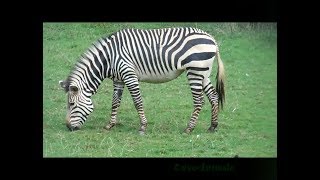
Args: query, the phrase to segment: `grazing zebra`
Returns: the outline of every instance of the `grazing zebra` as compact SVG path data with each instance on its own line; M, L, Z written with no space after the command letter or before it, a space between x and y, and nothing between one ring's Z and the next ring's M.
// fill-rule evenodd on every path
M91 96L96 93L99 86L105 78L109 78L113 80L113 85L114 89L112 103L111 120L104 128L110 130L116 123L117 109L119 108L124 87L127 87L133 99L134 104L140 118L141 125L139 130L140 134L144 134L147 126L147 120L144 113L143 104L139 88L139 82L160 83L167 82L176 78L185 71L190 85L194 104L194 109L190 120L184 132L189 133L194 129L200 112L204 102L204 93L208 98L212 108L211 124L208 130L212 131L218 126L218 107L223 106L224 98L224 67L220 57L217 44L213 37L207 33L199 29L195 28L179 27L181 28L172 28L145 30L137 29L127 29L121 30L105 38L101 38L95 42L87 51L82 54L74 69L65 81L59 81L60 85L67 92L68 98L66 124L69 130L76 130L80 128L86 120L88 115L93 111L93 107ZM217 59L218 68L216 78L216 88L214 88L209 78L215 55Z

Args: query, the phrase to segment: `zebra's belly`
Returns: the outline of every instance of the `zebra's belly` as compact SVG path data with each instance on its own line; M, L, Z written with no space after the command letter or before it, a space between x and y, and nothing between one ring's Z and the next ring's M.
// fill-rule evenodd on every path
M144 75L138 75L138 77L139 81L143 82L154 83L162 83L170 81L176 78L181 75L184 71L185 70L178 70L176 71L164 74L150 75L142 74Z

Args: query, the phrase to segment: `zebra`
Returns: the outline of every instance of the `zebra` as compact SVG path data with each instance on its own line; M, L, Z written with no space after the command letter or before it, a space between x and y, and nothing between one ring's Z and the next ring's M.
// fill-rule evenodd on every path
M219 109L223 109L223 105L225 98L224 81L225 83L224 66L220 56L218 45L213 36L200 29L191 27L178 27L174 28L150 29L122 29L106 37L99 38L81 55L74 68L65 81L59 81L60 86L64 89L68 96L66 124L67 128L72 131L80 129L93 109L93 104L91 98L97 91L98 87L105 78L110 78L113 82L113 93L111 113L111 118L104 128L109 130L117 124L117 111L120 105L124 87L126 86L131 95L140 119L140 128L138 132L143 135L147 127L147 119L144 112L143 104L138 82L157 83L162 83L170 81L176 78L185 72L190 86L193 99L194 108L189 122L184 132L188 134L192 132L196 125L198 117L204 103L204 93L207 97L211 105L211 123L208 131L212 132L218 127L218 113ZM216 55L217 61L216 87L214 88L209 78L212 70L213 62Z

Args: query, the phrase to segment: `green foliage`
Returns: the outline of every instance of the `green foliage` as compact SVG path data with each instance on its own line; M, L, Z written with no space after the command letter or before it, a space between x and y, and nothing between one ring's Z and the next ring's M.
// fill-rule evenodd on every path
M277 151L277 26L273 23L182 23L43 23L43 157L50 157L232 157L236 155L240 157L277 157ZM214 36L220 47L221 57L224 63L226 72L226 101L224 110L220 112L218 131L211 133L206 132L210 124L210 105L207 99L203 109L200 114L198 123L194 131L189 135L181 134L189 120L193 108L191 92L185 74L170 82L161 84L140 83L146 116L149 122L146 136L138 135L139 119L128 90L125 89L122 102L118 114L119 124L110 131L103 130L103 126L109 121L111 109L112 89L112 81L107 79L102 83L97 94L93 96L95 109L80 131L69 132L65 126L66 104L66 95L57 82L66 78L80 55L97 39L112 33L123 28L139 28L148 29L179 26L189 26L201 28ZM214 62L211 79L214 83L217 66Z

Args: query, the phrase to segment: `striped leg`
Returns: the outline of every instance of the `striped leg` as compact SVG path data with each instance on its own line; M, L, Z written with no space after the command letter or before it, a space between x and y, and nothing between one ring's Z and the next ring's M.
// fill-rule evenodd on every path
M212 108L211 109L212 116L211 119L211 124L208 130L209 132L213 132L216 128L218 125L218 94L212 84L209 78L205 78L207 79L204 79L204 91L208 98Z
M202 86L203 81L203 77L202 75L198 75L194 73L189 71L188 73L187 71L187 75L191 89L193 98L194 106L194 110L192 114L191 118L187 127L184 132L187 133L191 133L194 128L197 122L198 117L204 103L203 92L203 84Z
M124 83L122 82L115 82L114 80L113 85L114 89L112 102L112 106L111 119L109 123L105 126L105 129L109 130L111 128L116 124L117 109L119 108L121 101L123 91L124 87Z
M142 136L145 133L147 125L147 120L144 113L143 106L142 98L140 93L139 86L138 78L134 75L131 75L131 76L124 79L125 84L127 87L133 99L134 104L137 111L139 115L140 119L141 126L140 127L139 132Z

